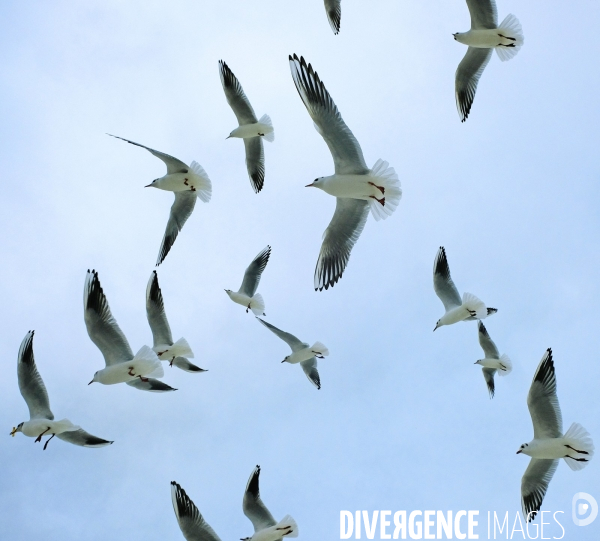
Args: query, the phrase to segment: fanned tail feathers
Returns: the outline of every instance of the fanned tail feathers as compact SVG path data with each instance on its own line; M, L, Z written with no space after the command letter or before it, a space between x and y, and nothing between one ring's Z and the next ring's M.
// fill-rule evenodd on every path
M250 304L250 308L255 315L265 316L264 310L265 312L265 304L261 294L255 294L252 298Z
M509 374L512 370L512 363L508 355L504 354L500 357L499 361L501 365L502 366L497 369L497 373L501 376L505 376ZM504 368L502 368L503 365Z
M318 353L323 356L328 356L329 354L329 350L323 343L316 341L311 348L312 352Z
M264 114L259 120L258 122L269 126L273 129L273 125L270 116L266 114ZM265 139L269 142L273 142L275 137L274 134L274 128L271 132L267 133L265 133L264 138Z
M479 319L484 319L487 315L487 309L485 304L478 298L474 295L470 293L464 292L462 300L462 306L471 312L475 312L474 318Z
M402 194L398 177L393 167L390 167L388 162L380 159L378 159L371 170L370 175L375 177L375 185L383 187L382 197L384 204L375 199L370 199L369 202L372 215L378 221L386 218L392 214L396 209L400 201Z
M195 174L202 178L203 182L201 186L196 186L196 192L197 196L205 203L210 201L212 194L212 185L210 180L207 174L200 164L195 161L191 161L190 167Z
M501 61L507 61L514 57L518 53L524 42L524 37L521 25L518 19L513 14L509 14L498 27L498 33L503 36L511 42L508 46L497 46L495 49Z
M298 527L294 519L290 515L286 515L275 527L276 531L281 531L282 537L289 538L294 538L298 537Z
M566 448L567 454L581 460L575 460L571 458L565 457L565 461L572 470L581 470L587 465L593 456L594 452L594 445L590 435L584 427L578 423L574 422L564 436L564 439L568 440L568 444L572 449Z

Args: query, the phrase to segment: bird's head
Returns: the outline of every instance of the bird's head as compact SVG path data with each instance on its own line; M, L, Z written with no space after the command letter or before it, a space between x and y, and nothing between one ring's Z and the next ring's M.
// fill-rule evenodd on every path
M452 34L454 39L457 40L457 35L460 33L454 33Z
M22 429L24 422L20 422L17 427L13 427L12 432L11 430L10 436L14 437L17 432L22 432Z
M477 364L481 365L482 364L482 360L478 360L473 364Z
M157 187L157 185L156 183L161 179L154 179L150 184L145 186L146 187Z
M291 356L286 356L282 362L283 363L288 362L288 361L290 357Z
M433 330L435 333L435 330L441 326L442 326L440 322L442 321L440 320L439 319L436 323L436 325L434 329Z
M320 178L315 179L312 183L305 186L306 187L314 187L321 188L322 186L322 181L323 177L318 177Z
M526 450L529 444L527 443L523 444L522 444L519 449L516 453L517 454L526 453Z
M93 383L98 381L98 373L100 372L96 371L94 375L92 380L87 384L90 385Z

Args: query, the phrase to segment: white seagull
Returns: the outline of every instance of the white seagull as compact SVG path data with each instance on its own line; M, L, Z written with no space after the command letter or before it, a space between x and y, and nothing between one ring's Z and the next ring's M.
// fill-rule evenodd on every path
M167 167L167 174L154 180L146 186L174 192L175 200L171 208L169 218L156 263L156 267L162 263L171 249L179 233L194 209L198 197L205 203L210 201L212 193L212 187L210 179L204 169L197 162L192 161L190 166L179 160L169 155L120 137L108 134L131 144L145 149L163 161Z
M270 117L266 114L257 120L255 113L238 80L224 61L220 60L219 65L220 77L226 98L238 121L239 126L231 132L227 138L243 138L245 146L247 171L253 188L256 193L260 192L263 188L265 175L264 152L262 140L263 136L269 142L274 142L274 130Z
M339 33L340 29L341 19L341 0L324 0L325 9L327 14L328 21L335 35Z
M43 435L50 435L43 448L45 451L50 440L55 436L69 443L85 447L101 447L109 445L114 442L99 438L90 434L67 419L56 421L50 408L47 390L36 366L33 350L33 343L34 331L29 331L26 335L21 344L18 355L18 364L17 368L19 389L29 408L30 420L20 423L12 429L10 435L14 437L16 433L20 432L27 436L36 438L35 442L40 442Z
M264 301L261 295L256 293L262 274L268 262L271 252L271 247L267 245L254 259L246 269L241 286L237 292L226 289L225 291L233 302L237 303L245 307L247 313L250 309L256 315L264 315L265 306Z
M333 100L311 65L295 54L289 57L292 76L299 94L317 130L324 139L332 155L335 168L335 175L318 178L307 186L319 188L336 198L336 211L326 231L315 270L314 283L315 290L327 289L340 279L347 265L352 248L363 230L370 209L376 220L383 219L392 214L398 205L402 194L396 172L386 161L378 160L371 170L366 165L360 145L343 120Z
M499 26L495 0L466 0L471 18L471 29L466 32L453 34L455 40L468 46L467 52L457 68L455 79L455 94L457 107L461 121L465 121L469 115L474 98L478 82L495 49L501 61L506 61L514 57L520 49L524 42L521 25L515 15L509 14Z
M433 276L434 290L444 305L446 312L443 317L437 321L434 331L438 328L444 325L450 325L462 321L480 320L497 312L497 308L487 308L485 304L474 295L464 292L462 299L451 277L444 247L440 247L435 259Z
M192 500L187 495L184 489L176 482L172 480L171 487L172 503L178 523L184 537L188 541L221 541L210 525L205 520Z
M498 372L500 376L508 375L512 370L512 364L510 359L506 354L500 355L497 347L490 337L483 323L479 320L478 325L478 332L479 342L484 352L485 357L474 363L482 366L482 372L488 388L490 398L494 398L495 388L494 375Z
M88 270L84 287L84 317L88 334L93 343L99 348L105 360L106 367L96 372L90 384L96 382L108 385L124 382L140 390L159 392L177 390L156 379L164 375L162 364L154 351L147 346L143 346L135 356L126 338L111 313L109 305L101 286L97 272Z
M158 283L157 272L153 270L148 283L146 293L146 307L147 317L153 336L153 349L160 360L168 361L171 366L175 366L185 371L195 373L207 371L190 362L187 358L193 358L194 355L187 341L183 337L174 343L165 311L162 293Z
M242 538L242 541L280 541L284 538L294 538L298 537L298 528L296 523L290 515L286 515L280 522L277 522L260 498L259 485L259 477L261 468L257 465L250 477L247 484L243 499L243 512L249 518L253 525L255 533L250 537Z
M320 377L317 368L317 358L321 359L329 355L329 351L325 345L319 342L315 342L312 346L299 340L298 338L291 334L283 331L261 319L257 317L260 322L290 346L292 350L292 354L285 357L282 363L287 362L291 364L300 364L304 372L310 381L319 389L321 388Z
M550 482L560 460L562 457L572 470L580 470L586 466L594 454L594 445L588 432L579 423L573 423L566 434L562 435L562 416L556 392L556 378L552 352L549 348L540 361L532 382L527 400L534 431L534 438L531 442L521 445L516 454L524 453L532 458L522 478L521 493L523 513L528 521L533 520L540 508Z

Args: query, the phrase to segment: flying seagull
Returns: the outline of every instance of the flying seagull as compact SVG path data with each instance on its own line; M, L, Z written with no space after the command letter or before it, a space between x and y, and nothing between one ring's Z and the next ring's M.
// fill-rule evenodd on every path
M325 9L327 14L328 21L335 35L339 33L340 29L341 19L341 0L324 0Z
M466 32L453 34L455 40L468 46L467 52L457 68L455 79L455 94L457 107L461 121L465 121L469 115L476 91L478 82L495 49L501 61L508 61L517 54L524 42L521 24L514 15L509 14L499 26L495 0L467 0L467 4L471 18L471 29Z
M225 291L232 301L246 307L246 313L250 310L256 315L264 315L265 305L262 296L256 293L262 274L268 262L271 252L271 247L267 245L254 259L246 269L240 289L236 292L226 289Z
M319 342L315 342L312 346L301 341L292 334L285 332L257 317L259 321L281 339L289 345L292 350L292 354L285 357L283 361L292 364L300 363L301 367L308 378L319 390L321 387L320 379L317 367L317 358L321 359L329 355L329 351L325 345Z
M109 305L100 283L97 272L88 270L84 287L84 317L89 337L100 350L105 359L106 367L96 372L93 379L89 384L97 382L107 385L125 382L129 385L140 390L159 392L177 390L155 379L164 375L162 364L152 349L145 345L134 356L127 340L111 313Z
M210 179L204 169L197 162L192 161L190 166L179 160L169 155L120 137L108 134L131 144L145 149L163 161L167 167L167 174L154 180L146 186L174 192L175 200L171 208L169 218L157 260L156 267L163 262L188 218L192 213L198 197L204 202L209 202L212 194L212 187Z
M540 361L532 382L528 396L527 402L534 429L534 438L531 442L521 445L516 454L524 453L532 458L523 476L521 486L522 510L528 522L534 519L541 506L549 484L560 460L562 457L572 470L579 470L585 467L593 456L594 446L589 434L579 423L573 423L566 434L562 435L562 416L557 396L555 370L551 349L548 349Z
M146 293L146 307L147 317L153 336L153 349L160 360L169 361L170 366L175 366L185 371L195 373L207 371L189 362L188 357L194 358L194 354L185 338L180 338L177 342L173 342L170 326L167 319L165 311L163 297L158 281L157 272L153 270L148 283Z
M294 54L289 59L292 76L299 94L317 130L325 140L333 157L336 174L326 177L320 177L307 186L318 188L336 197L336 210L326 231L315 270L314 281L315 290L327 289L340 279L347 265L352 248L363 230L370 210L376 220L383 219L392 214L398 205L402 194L396 172L386 161L378 160L371 170L366 165L360 145L343 120L335 104L318 75L306 61Z
M490 398L494 398L495 389L494 375L498 372L500 376L504 376L510 373L512 369L512 364L510 358L504 353L501 357L495 344L490 337L483 323L479 320L478 325L478 332L479 342L484 352L485 357L474 363L482 366L482 372L488 388Z
M434 331L438 328L444 325L450 325L462 321L480 320L497 312L497 308L487 308L485 304L474 295L468 293L464 293L462 299L451 277L444 247L440 247L435 259L433 276L434 290L444 305L446 312L443 317L437 321Z
M99 438L90 434L67 419L56 421L50 408L47 390L36 366L33 350L33 343L34 331L29 331L26 335L21 344L18 355L18 364L17 368L19 389L29 409L30 417L29 421L22 422L12 429L10 435L14 437L17 432L21 432L27 436L36 438L35 442L40 442L44 435L50 436L43 446L45 451L49 442L54 436L72 444L85 447L101 447L109 445L114 442Z
M221 81L227 100L237 119L239 126L231 132L227 138L243 138L245 147L247 171L253 188L256 193L260 192L263 188L265 175L264 152L262 140L263 136L269 142L274 141L274 130L270 117L266 114L257 120L255 113L238 80L224 61L220 59L219 68Z
M257 465L250 477L247 484L243 499L243 512L253 524L255 534L250 537L243 538L242 541L280 541L284 538L294 538L298 537L298 528L295 521L290 515L286 515L280 522L276 521L273 516L262 501L259 490L259 479L261 468Z
M194 503L188 496L183 488L173 480L171 486L172 503L178 523L184 537L188 541L222 541L205 520Z

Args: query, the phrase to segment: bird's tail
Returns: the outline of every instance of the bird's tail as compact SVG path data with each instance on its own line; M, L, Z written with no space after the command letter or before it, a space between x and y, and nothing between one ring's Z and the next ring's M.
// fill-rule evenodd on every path
M322 356L328 356L329 354L329 350L323 343L316 341L311 348L311 350L316 354L318 354Z
M286 515L275 527L276 531L281 534L281 537L294 538L298 537L298 527L294 519L290 515Z
M501 61L507 61L513 58L517 54L524 42L524 38L522 28L520 22L513 14L509 14L499 26L497 30L503 39L504 44L494 47Z
M154 351L148 346L144 345L136 354L132 361L136 366L136 372L144 377L159 378L164 376L164 372L162 364Z
M504 354L500 357L499 364L500 362L500 366L497 370L497 373L501 376L505 376L509 374L512 370L512 363L508 355Z
M573 423L565 435L564 439L569 447L565 448L566 454L570 457L565 457L565 461L572 470L579 470L584 468L591 459L594 453L594 446L590 435L585 428L578 423Z
M389 162L379 159L372 168L369 176L374 177L372 181L379 189L380 193L377 194L377 199L369 199L371 213L377 221L384 219L391 215L396 210L402 195L399 179L393 167L389 167Z
M471 314L471 315L477 319L484 319L487 315L487 309L486 304L474 295L470 293L464 292L462 300L462 307L467 309Z
M265 312L265 304L261 294L255 294L252 298L250 304L250 308L255 315L260 316L265 316L264 310Z
M264 138L265 139L269 142L273 142L274 140L274 131L272 122L270 116L266 114L264 114L259 120L258 122L260 123L271 127L271 131L267 133L265 133Z
M165 345L158 345L153 348L160 360L166 360L170 361L179 356L189 358L193 358L194 354L185 338L181 338L171 346Z
M212 194L212 185L210 180L207 174L201 165L195 161L191 161L190 167L197 176L201 177L202 181L200 185L195 185L197 196L205 203L210 201Z

